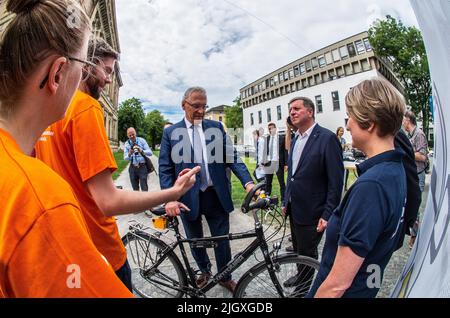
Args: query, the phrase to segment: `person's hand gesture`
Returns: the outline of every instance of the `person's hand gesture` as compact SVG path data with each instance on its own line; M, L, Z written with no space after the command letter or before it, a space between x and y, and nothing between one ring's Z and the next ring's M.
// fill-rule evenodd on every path
M320 219L318 224L317 227L317 232L320 233L324 232L327 227L328 222L323 219Z
M198 166L192 169L186 169L181 172L178 177L174 185L174 187L178 192L180 197L183 195L192 188L196 181L196 177L195 175L201 170L200 166Z
M181 210L179 209L183 209L187 211L191 211L190 210L187 206L182 203L174 201L175 202L170 202L165 205L165 210L167 215L171 217L175 217L181 214Z

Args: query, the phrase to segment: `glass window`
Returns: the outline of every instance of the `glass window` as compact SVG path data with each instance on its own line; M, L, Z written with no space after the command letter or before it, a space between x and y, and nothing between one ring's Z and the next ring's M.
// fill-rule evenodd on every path
M290 79L294 78L294 69L291 68L289 71L289 77Z
M300 72L299 74L299 66L295 66L293 70L294 70L294 77L295 77L299 76Z
M251 126L255 125L254 124L254 115L252 112L250 115L251 122Z
M317 109L317 113L323 113L323 108L322 99L321 95L319 95L315 97L316 105Z
M333 110L335 111L339 111L340 109L339 95L338 91L334 91L333 93L332 91Z
M317 58L313 58L311 61L313 69L317 69L318 67L318 62Z
M306 71L305 64L303 63L301 64L300 65L300 74L304 74Z
M283 74L284 73L279 73L278 78L279 76L279 81L280 83L284 81Z
M275 85L277 85L279 80L278 76L277 75L273 77L274 86Z
M340 50L336 49L332 51L333 61L335 62L340 61L341 57L340 56L339 51Z
M288 71L284 71L284 79L285 81L289 80L289 75Z
M368 38L366 38L362 41L364 41L364 44L367 51L372 51L372 48Z
M259 124L263 123L262 122L262 111L259 111L258 114Z
M325 55L326 62L328 65L333 63L333 60L331 52L327 52Z
M360 40L355 42L356 48L358 54L362 54L365 53L365 48L364 43Z
M322 55L318 57L319 68L320 66L321 68L325 66L326 66L326 62L325 57L326 56Z
M356 56L356 51L354 46L352 42L351 44L348 44L347 46L350 57L352 57Z
M268 122L271 122L272 121L271 114L271 110L269 107L267 110L267 118Z
M277 117L278 121L282 120L282 116L281 105L280 105L278 106L277 107Z
M343 59L347 58L349 54L348 55L348 51L347 46L343 46L339 48L341 58Z
M311 71L311 61L309 60L305 62L306 71L309 72Z

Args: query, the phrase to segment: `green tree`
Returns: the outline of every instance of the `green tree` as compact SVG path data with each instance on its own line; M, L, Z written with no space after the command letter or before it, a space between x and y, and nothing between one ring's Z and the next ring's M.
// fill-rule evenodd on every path
M118 110L118 133L120 141L126 141L128 138L126 132L129 127L134 127L138 132L144 133L145 129L145 115L142 103L139 99L135 98L131 98L121 103Z
M225 117L226 115L225 123L227 127L228 128L232 128L236 129L239 128L243 128L243 110L241 104L241 99L242 98L238 97L233 101L234 105L231 107L227 107L225 110Z
M432 118L429 101L432 91L428 60L423 39L420 31L414 27L407 27L401 22L390 16L383 20L378 20L369 30L369 40L375 52L379 57L387 59L392 63L394 72L405 89L405 96L407 104L412 107L412 111L422 119L424 131L428 137L429 125Z
M162 114L158 110L154 110L147 114L145 118L145 136L149 144L154 150L156 145L161 143L163 133L163 129L166 122L166 120Z

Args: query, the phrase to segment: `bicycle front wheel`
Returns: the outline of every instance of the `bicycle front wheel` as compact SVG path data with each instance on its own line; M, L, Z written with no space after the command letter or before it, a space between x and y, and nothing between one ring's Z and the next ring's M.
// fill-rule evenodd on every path
M164 242L151 236L144 232L134 232L126 234L122 239L126 249L128 259L131 269L133 291L140 296L146 298L181 298L184 294L183 290L187 285L187 278L182 265L178 257L172 252L165 254L168 247ZM163 257L164 259L157 267L153 268L146 274L147 270Z
M296 298L302 298L306 296L317 274L320 265L318 261L312 258L289 254L274 258L273 260L275 267L275 274L283 293L283 297ZM263 261L255 266L243 275L237 286L233 297L240 298L277 298L281 297L274 284L271 277L266 263Z

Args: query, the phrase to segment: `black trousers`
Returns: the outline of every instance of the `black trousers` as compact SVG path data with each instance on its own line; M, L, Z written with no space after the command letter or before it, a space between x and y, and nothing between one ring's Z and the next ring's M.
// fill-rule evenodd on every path
M318 247L324 232L318 233L317 230L317 224L313 225L299 225L294 223L291 213L289 214L290 220L290 224L292 236L293 249L297 254L310 257L318 260ZM298 271L297 277L298 291L298 297L304 297L309 290L313 282L314 271L303 265L299 265L297 269Z
M130 182L131 180L132 187L134 191L139 191L139 186L141 190L142 191L147 192L148 190L148 181L147 183L148 176L148 172L146 167L145 164L142 164L137 167L132 164L131 164L129 168Z
M286 187L285 188L284 171L284 167L279 167L276 173L278 181L280 186L281 202L284 202L285 191ZM272 192L273 174L267 174L265 175L266 185L266 192L269 196Z

